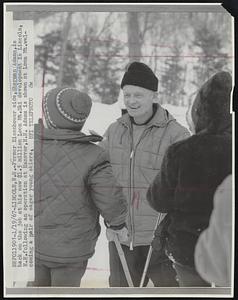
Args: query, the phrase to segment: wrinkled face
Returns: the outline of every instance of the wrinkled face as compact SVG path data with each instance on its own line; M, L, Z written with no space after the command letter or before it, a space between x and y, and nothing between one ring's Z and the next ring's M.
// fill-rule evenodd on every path
M144 88L132 85L126 85L123 87L124 103L129 114L131 116L135 118L143 120L143 119L147 120L147 116L150 116L152 112L153 101L155 97L155 92L149 90Z

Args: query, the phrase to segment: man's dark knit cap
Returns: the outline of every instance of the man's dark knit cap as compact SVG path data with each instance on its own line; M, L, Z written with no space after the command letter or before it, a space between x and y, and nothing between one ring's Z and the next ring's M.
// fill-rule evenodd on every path
M137 86L142 87L149 90L156 91L158 90L158 79L153 72L146 64L139 62L133 62L128 66L127 70L124 75L121 84L121 89L126 85L133 85Z

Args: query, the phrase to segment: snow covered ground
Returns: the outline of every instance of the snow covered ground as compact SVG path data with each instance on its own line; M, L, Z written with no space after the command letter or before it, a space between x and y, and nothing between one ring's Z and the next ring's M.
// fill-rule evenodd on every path
M94 130L100 134L103 135L108 126L118 118L121 116L121 109L122 105L121 104L117 102L111 105L104 104L96 102L95 101L92 106L91 112L84 126L83 131L83 132L88 133L88 130ZM187 108L185 107L181 107L168 104L166 104L162 106L169 111L175 118L178 122L187 128L188 128L188 125L186 121L186 114Z
M102 231L97 243L94 256L89 260L86 272L83 278L81 283L81 287L93 287L91 288L100 287L108 287L109 267L109 259L107 242L105 234L105 228L101 218L101 223ZM95 130L98 134L103 135L108 126L118 118L121 116L121 109L122 105L118 102L112 105L108 105L99 103L93 103L92 109L90 115L85 124L83 130L86 134L89 133L89 130ZM186 108L169 105L163 105L163 107L167 109L182 125L188 128L185 115L186 113ZM27 284L24 282L19 282L14 286L23 287ZM38 108L36 109L36 121L41 115Z

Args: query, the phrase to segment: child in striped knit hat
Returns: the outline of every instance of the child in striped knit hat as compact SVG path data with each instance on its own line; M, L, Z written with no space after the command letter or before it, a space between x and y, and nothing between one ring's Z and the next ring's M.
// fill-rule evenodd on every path
M44 118L42 123L36 125L34 150L35 156L34 190L35 234L35 282L28 282L28 286L80 286L81 278L85 272L88 260L94 253L96 242L100 233L99 215L101 214L108 226L118 232L118 237L122 240L127 238L127 230L125 226L125 220L127 213L127 204L121 190L113 176L112 170L106 151L93 143L102 139L98 135L84 135L81 130L91 110L92 102L88 95L70 87L52 89L47 93L43 103Z

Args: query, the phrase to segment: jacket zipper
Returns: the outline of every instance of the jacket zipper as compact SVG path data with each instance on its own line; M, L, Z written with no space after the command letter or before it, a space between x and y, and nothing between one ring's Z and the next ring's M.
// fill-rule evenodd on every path
M127 128L129 131L130 136L131 134L131 140L130 155L129 159L130 163L130 180L129 197L130 213L129 217L130 223L131 233L130 250L133 250L134 238L134 220L133 215L134 211L134 207L132 204L132 195L133 195L132 191L132 187L134 183L134 159L136 151L136 149L138 145L142 139L147 134L145 134L153 125L146 128L145 129L142 133L137 143L133 150L133 135L132 128L125 123L124 124ZM163 135L164 137L164 132ZM161 141L160 144L161 146Z
M133 218L133 193L132 186L133 183L132 176L133 178L132 163L134 151L132 147L131 149L130 158L130 210L131 232L130 251L131 250L133 250L133 241L134 237Z
M131 137L131 144L130 162L130 196L129 194L130 200L130 204L129 202L130 208L130 219L131 237L130 246L130 250L133 250L133 245L134 233L134 229L133 222L134 224L133 217L133 187L133 179L132 181L133 174L132 170L133 156L134 152L133 145L133 135L132 128L129 128L129 130Z
M150 127L146 128L145 129L142 133L136 145L133 148L133 132L131 135L132 144L131 142L130 164L130 179L131 177L130 184L131 184L130 189L130 209L131 219L130 217L131 223L131 229L132 235L130 243L130 250L133 250L134 240L134 233L135 235L134 228L134 205L133 198L132 198L134 195L134 169L135 163L134 165L135 160L135 156L136 150L138 145L142 139L146 134L147 131Z
M131 232L130 250L133 250L133 229L134 231L133 224L133 219L132 221L133 216L132 195L132 186L131 181L132 175L131 168L132 170L131 164L132 166L132 159L134 151L133 150L133 136L131 131L131 127L124 123L124 124L129 131L129 135L131 136L130 150L129 163L129 174L130 182L128 183L129 185L129 211L130 209L129 218L129 224Z

